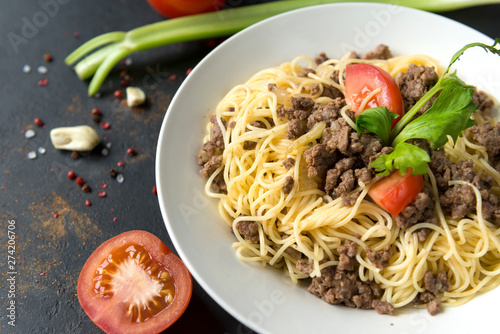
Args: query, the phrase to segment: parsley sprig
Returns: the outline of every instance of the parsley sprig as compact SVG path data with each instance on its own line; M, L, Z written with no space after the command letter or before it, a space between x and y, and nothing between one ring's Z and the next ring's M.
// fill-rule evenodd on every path
M426 139L432 144L432 149L436 149L446 144L450 135L454 142L463 133L461 132L474 125L471 115L477 108L472 98L474 87L466 84L453 73L449 73L451 67L464 53L468 49L474 47L480 47L494 54L500 55L500 49L495 47L500 43L500 38L497 38L492 46L481 43L471 43L466 45L454 54L447 68L436 84L411 108L391 130L391 122L397 115L391 112L385 107L378 107L365 110L356 119L358 134L368 131L377 134L382 140L385 145L390 145L394 147L393 153L382 155L372 162L371 166L381 175L385 176L394 170L398 168L404 176L407 168L411 167L413 174L426 174L430 158L428 153L420 147L406 142L413 139ZM436 94L439 94L430 108L422 115L413 119L419 110Z

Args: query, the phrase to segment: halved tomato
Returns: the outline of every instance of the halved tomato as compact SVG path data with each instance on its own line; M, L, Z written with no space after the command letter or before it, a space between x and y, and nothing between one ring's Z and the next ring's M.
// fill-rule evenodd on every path
M345 96L347 104L349 104L355 112L356 116L366 109L376 107L386 107L391 111L401 116L392 121L392 127L396 124L404 113L404 107L400 91L395 81L388 72L374 65L363 63L351 64L346 66L345 81ZM379 87L381 91L372 98L368 102L362 110L359 110L362 100Z
M77 290L79 302L86 313L93 322L106 333L158 333L164 330L174 323L183 313L188 306L192 293L192 278L184 263L157 237L146 231L128 231L108 240L96 249L88 259L83 267L79 277Z
M172 18L208 12L218 10L222 8L226 1L227 0L147 0L150 5L159 13L166 17Z
M408 204L412 202L415 198L422 190L424 182L422 175L412 175L411 169L408 169L405 175L402 175L399 170L396 171L378 181L369 189L368 194L379 206L390 213L395 218Z

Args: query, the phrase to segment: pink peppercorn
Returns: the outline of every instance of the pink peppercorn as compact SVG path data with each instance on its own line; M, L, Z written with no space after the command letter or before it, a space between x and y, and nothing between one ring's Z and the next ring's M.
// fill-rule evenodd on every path
M91 206L92 204L90 200L86 200L85 203L86 206Z
M76 174L74 174L76 173L72 170L68 172L67 175L68 179L72 180L75 179Z
M127 150L127 154L129 154L131 156L135 156L137 153L134 148L128 148Z
M117 99L121 99L122 97L122 92L119 90L115 90L114 95L115 98Z
M76 177L75 181L79 186L83 186L85 182L83 178L81 177Z
M44 124L45 123L41 120L43 119L37 118L34 119L34 124L40 127L42 127Z

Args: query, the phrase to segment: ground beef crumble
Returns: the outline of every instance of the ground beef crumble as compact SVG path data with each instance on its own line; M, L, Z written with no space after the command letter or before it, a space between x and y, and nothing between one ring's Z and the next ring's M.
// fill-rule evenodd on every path
M478 176L471 160L461 161L454 163L446 156L443 149L432 151L429 166L434 174L440 195L440 202L444 212L452 217L452 219L460 219L471 213L475 213L476 209L476 196L471 186L458 184L449 186L448 181L461 180L472 184L479 190L482 201L482 211L484 219L489 220L496 225L500 227L500 212L499 199L491 190L493 179L489 175L485 180Z
M249 241L253 243L258 243L260 239L259 238L259 223L254 221L241 221L236 224L236 228L241 235L242 235L244 239Z
M375 308L380 314L393 314L393 306L387 302L380 301L382 294L382 289L375 282L369 281L364 282L359 277L357 270L358 264L356 260L357 248L357 243L347 240L336 249L339 254L339 264L336 266L330 266L321 270L321 276L313 278L308 288L308 291L330 304L342 304L354 308L371 309ZM313 265L304 260L299 260L296 266L297 270L309 275L313 270Z
M438 76L433 67L427 67L422 65L418 66L414 64L410 64L406 72L402 72L396 76L396 82L400 89L401 95L403 99L404 109L406 111L410 110L425 93L436 84L438 80ZM434 99L430 99L419 111L420 114L426 111L433 103Z
M377 268L382 269L388 266L391 258L393 254L393 250L390 244L387 244L382 251L378 251L376 252L372 251L370 247L367 247L366 250L367 257Z
M439 295L445 292L449 291L450 285L445 271L440 271L437 275L430 271L429 271L424 274L423 280L425 291L418 294L413 301L412 304L426 304L426 307L429 314L433 316L440 312L441 308L441 304L439 299Z
M488 155L489 162L496 170L500 172L500 122L493 125L488 121L485 121L480 124L476 124L469 129L469 131L472 135L472 140L478 144L484 146Z

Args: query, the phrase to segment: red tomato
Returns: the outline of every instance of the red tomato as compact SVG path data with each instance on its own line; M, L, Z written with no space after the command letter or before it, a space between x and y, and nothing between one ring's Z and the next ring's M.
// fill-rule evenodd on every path
M386 107L391 111L401 116L392 121L392 127L397 123L404 112L404 107L400 91L395 81L388 72L376 66L370 64L360 63L347 65L345 76L345 94L346 102L352 106L352 110L356 112L356 116L366 109L376 107ZM363 99L379 87L382 91L377 94L368 102L363 110L358 110Z
M160 333L175 322L182 314L188 306L192 292L192 282L191 275L182 261L157 237L145 231L128 231L108 240L96 249L88 259L83 267L79 277L77 289L78 298L82 307L91 320L100 328L107 333L131 333L135 334L144 333Z
M368 193L371 198L381 207L395 217L421 192L424 183L422 175L412 175L409 168L404 176L398 170L388 176L383 178L375 183L370 189Z
M159 13L166 17L173 18L183 16L196 14L208 12L217 10L222 8L226 1L227 0L147 0L152 7Z

